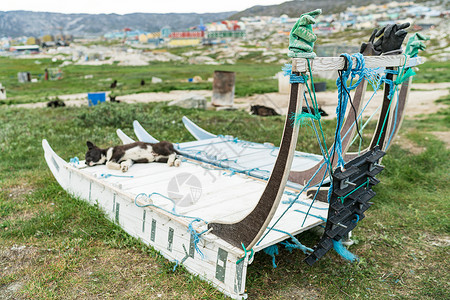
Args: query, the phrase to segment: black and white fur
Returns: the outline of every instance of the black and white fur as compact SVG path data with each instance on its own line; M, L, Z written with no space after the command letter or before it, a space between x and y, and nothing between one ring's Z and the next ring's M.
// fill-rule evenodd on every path
M87 142L88 150L85 155L86 165L89 166L104 164L110 169L122 170L122 172L127 172L130 167L135 163L166 162L170 166L180 166L181 160L176 157L176 154L179 154L174 148L172 143L166 141L162 141L154 144L150 143L138 142L101 149L88 140Z

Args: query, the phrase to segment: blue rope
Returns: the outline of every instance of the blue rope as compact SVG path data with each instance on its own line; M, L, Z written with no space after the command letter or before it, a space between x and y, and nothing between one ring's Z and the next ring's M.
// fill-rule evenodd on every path
M130 178L134 178L134 176L130 175L121 175L109 174L109 173L107 174L104 173L100 174L101 179L102 178L106 178L104 179L111 177L115 177Z
M175 262L175 266L174 266L172 271L175 272L180 263L179 262L177 259L174 259L173 262Z
M306 215L305 218L308 218L306 217L311 216L321 220L325 222L327 221L327 219L320 216L316 215L313 214L308 211L309 212L305 212L300 210L297 210L297 209L293 211L298 212ZM303 224L302 225L303 227Z
M347 69L341 72L342 75L335 81L338 89L338 104L336 108L336 113L338 122L336 127L334 151L338 154L338 161L337 166L343 167L345 163L342 154L342 142L341 129L343 124L349 98L349 92L357 87L364 78L374 87L375 83L379 77L377 73L373 70L366 68L364 58L362 54L358 53L351 55L345 53L340 55L347 60ZM356 65L353 69L353 62L352 58L356 58ZM353 81L357 75L358 79L353 85ZM350 77L350 85L347 84Z
M334 250L343 258L348 261L351 262L359 261L359 258L344 247L341 240L337 241L333 239L332 238L333 246Z
M286 66L282 67L283 75L285 76L289 76L290 78L289 82L292 84L293 83L306 83L308 79L309 78L305 75L297 75L293 73L292 72L292 65L290 64L286 64L284 65Z
M263 249L264 252L272 257L272 260L273 268L276 268L277 266L275 262L275 256L279 254L278 247L277 245L272 245Z
M309 203L302 201L298 200L294 200L294 198L290 198L289 200L283 201L282 200L282 204L290 204L291 202L295 202L297 204L301 204L306 206L310 206L310 203ZM312 208L319 210L328 210L328 208L326 207L320 207L312 206Z
M174 200L166 196L156 192L154 192L148 195L144 193L142 193L138 194L135 198L135 205L139 207L146 207L151 206L159 208L168 212L170 212L160 207L153 204L147 204L143 205L137 204L137 202L136 201L138 197L143 196L151 200L151 196L156 195L160 196L172 202L173 206L172 210L170 213L177 216L183 217L182 215L178 215L175 210L176 204Z
M78 157L74 157L69 159L71 160L68 162L75 164L77 164L77 166L80 162Z
M175 201L170 198L158 193L154 192L147 196L147 194L143 193L141 193L136 196L134 201L136 206L141 207L149 207L149 206L157 208L169 213L177 217L187 218L189 219L193 219L188 225L188 232L193 236L194 240L194 246L196 251L202 258L202 260L205 256L204 255L198 246L198 244L200 241L201 235L202 235L208 231L209 230L205 230L199 233L193 228L193 223L196 222L203 222L208 225L208 222L198 217L195 217L184 215L179 214L175 212ZM174 206L171 212L159 206L153 204L149 204L141 205L137 203L137 199L141 196L144 196L150 200L152 195L158 195L163 197L171 201L174 205Z
M193 223L195 222L199 222L204 221L199 218L198 218L191 221L188 226L188 232L190 233L194 240L194 245L196 252L200 255L203 260L205 256L198 246L198 244L200 241L201 235L208 231L209 230L205 230L199 233L193 228Z
M305 246L299 242L297 238L296 238L290 233L286 231L281 230L274 228L271 229L278 232L280 232L289 236L294 244L288 243L290 242L285 241L280 244L283 244L291 253L293 249L300 249L305 254L307 254L307 252L313 252L313 249L310 248Z

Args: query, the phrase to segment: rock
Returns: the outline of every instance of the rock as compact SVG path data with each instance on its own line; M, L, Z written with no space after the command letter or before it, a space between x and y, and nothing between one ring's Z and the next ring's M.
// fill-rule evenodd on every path
M152 77L151 82L155 84L156 83L161 83L162 81L163 80L157 77Z
M201 95L195 94L189 94L177 100L172 101L167 105L172 106L177 106L185 108L187 108L206 109L207 105L207 101L205 97Z
M206 56L195 56L197 57L192 57L188 59L189 64L218 64L213 58Z

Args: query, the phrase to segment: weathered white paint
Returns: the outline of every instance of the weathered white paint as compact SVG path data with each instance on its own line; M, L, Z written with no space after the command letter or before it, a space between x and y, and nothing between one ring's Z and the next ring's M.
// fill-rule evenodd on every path
M245 281L248 263L248 256L240 265L235 264L244 254L243 250L235 247L216 237L212 232L202 235L201 241L198 245L205 256L203 260L197 252L190 250L191 238L187 228L191 220L177 216L156 207L138 207L135 203L136 196L140 193L158 192L167 196L167 182L176 174L187 172L196 175L202 183L202 195L195 205L184 207L176 207L177 213L194 217L200 217L206 221L221 220L231 221L240 219L251 211L256 204L265 186L266 182L238 174L230 176L232 172L221 170L207 170L196 162L185 162L178 168L172 168L160 163L136 164L125 174L118 170L109 170L103 165L86 168L83 161L76 165L65 162L52 150L47 141L43 139L43 146L47 163L59 184L69 193L101 208L110 220L117 223L130 235L153 247L169 260L181 262L184 258L183 264L188 271L199 276L227 295L235 299L245 298ZM309 216L304 227L300 225L304 215L297 213L295 209L308 209L305 204L295 204L275 228L295 234L323 223L320 219ZM256 246L253 250L258 251L289 237L272 230L260 245ZM169 211L174 207L171 202L161 197L155 196L150 199L138 198L138 204L142 205L152 202ZM280 204L276 212L272 222L286 210L287 204ZM203 222L194 222L193 226L199 233L207 227ZM327 210L313 210L313 213L326 217ZM105 175L133 176L133 178L112 176L105 178ZM312 201L302 195L301 200L307 203ZM327 207L325 203L315 203L314 206ZM282 201L289 200L289 195L282 195ZM219 256L226 254L226 260L221 260ZM169 246L169 235L173 240Z

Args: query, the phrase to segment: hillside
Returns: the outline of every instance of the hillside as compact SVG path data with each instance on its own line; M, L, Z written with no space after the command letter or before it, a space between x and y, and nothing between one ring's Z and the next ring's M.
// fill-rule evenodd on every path
M235 12L207 13L203 14L187 13L171 13L167 14L139 13L121 15L115 14L70 14L24 11L12 11L4 12L0 11L0 36L9 36L13 37L24 36L40 36L46 34L59 34L62 27L64 34L71 34L75 36L100 35L115 30L120 30L126 27L152 32L158 31L165 26L169 26L174 30L184 29L199 24L201 19L206 23L226 19Z
M313 0L315 1L307 0L293 0L276 5L262 6L254 6L231 16L234 19L239 19L243 17L258 16L279 16L283 14L286 14L291 17L297 17L302 13L321 8L324 14L343 12L348 7L353 5L360 6L368 5L372 3L377 4L392 2L388 0ZM407 0L395 0L398 2L404 2Z

